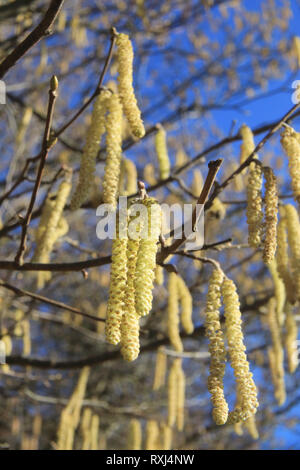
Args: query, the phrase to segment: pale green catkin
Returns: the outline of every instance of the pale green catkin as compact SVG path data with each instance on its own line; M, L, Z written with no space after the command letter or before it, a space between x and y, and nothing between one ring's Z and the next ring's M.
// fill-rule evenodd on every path
M165 179L169 177L170 173L170 162L168 154L166 135L166 131L164 129L160 124L157 132L155 136L155 145L159 168L160 179Z

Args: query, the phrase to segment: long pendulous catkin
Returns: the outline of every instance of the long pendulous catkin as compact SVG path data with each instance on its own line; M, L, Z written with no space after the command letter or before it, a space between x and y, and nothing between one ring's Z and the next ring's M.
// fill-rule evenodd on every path
M271 335L272 341L272 347L268 348L268 354L269 360L272 379L275 391L275 397L279 405L281 405L285 402L286 396L284 376L284 355L281 337L280 329L277 321L275 309L275 299L271 298L268 305L268 309L267 320L269 327Z
M141 425L139 420L135 419L131 419L130 424L129 434L128 441L128 450L141 450L142 446L142 430Z
M210 374L208 380L208 389L210 393L213 406L213 419L218 426L226 423L228 416L228 405L224 396L223 381L225 370L226 353L223 335L220 322L221 292L221 288L224 276L220 270L215 269L212 274L209 280L205 316L205 333L209 340L210 366Z
M298 214L296 209L292 204L287 204L284 208L286 220L287 228L288 241L291 257L291 263L292 273L295 291L295 295L296 299L300 299L300 240L299 236L300 230L300 223Z
M72 197L70 206L72 211L78 209L82 204L88 200L92 190L95 176L96 162L96 158L100 147L101 139L105 131L105 116L107 109L107 101L111 94L109 91L102 91L96 98L95 100L90 123L87 133L86 140L81 160L78 185Z
M300 202L300 143L296 137L296 133L292 128L287 128L281 135L281 144L285 152L289 159L289 170L294 198L297 202Z
M255 414L258 406L257 395L257 390L250 371L249 365L245 351L244 339L241 326L242 323L239 300L235 285L233 281L229 279L225 279L222 285L222 293L224 305L226 334L230 361L236 380L237 393L239 397L239 406L233 411L229 413L228 419L229 423L233 423L246 420L252 415Z
M263 171L266 182L265 189L265 238L263 255L263 259L266 264L270 263L274 259L276 250L277 242L277 225L278 201L277 180L274 174L272 169L268 167L264 167Z
M156 361L154 378L153 385L153 389L154 391L158 390L164 385L167 368L167 357L163 349L159 348L156 355Z
M82 435L82 450L89 450L90 448L90 431L92 414L92 410L89 408L85 408L83 412L83 415L81 421L81 426L80 424Z
M250 155L253 152L255 148L254 137L251 128L244 124L243 124L240 129L239 131L242 138L242 143L240 147L240 164L244 163L244 162Z
M184 372L182 366L182 360L178 361L178 362L176 366L177 380L177 410L176 423L178 431L183 431L184 425L184 418L185 396L185 377Z
M156 450L157 448L158 441L159 437L159 427L157 421L153 420L149 420L147 423L146 428L146 442L145 449L148 450Z
M98 415L94 414L92 417L91 424L91 450L98 450L99 436L99 431L100 419Z
M116 226L116 237L113 241L112 248L111 277L110 284L109 297L107 309L107 314L105 328L106 340L110 343L115 345L119 343L121 339L121 324L124 311L125 294L127 278L127 237L120 237L120 229L123 227Z
M116 201L119 184L120 169L122 153L122 107L118 94L112 94L108 100L108 115L105 121L106 133L106 158L103 185L103 202L112 205L114 209L116 206Z
M298 350L297 346L298 330L297 324L293 312L292 305L288 302L287 302L285 311L286 315L285 320L285 337L284 339L287 356L289 373L293 374L297 368L299 363Z
M158 248L158 242L161 231L161 208L155 199L150 197L142 200L142 204L146 207L146 221L140 243L137 258L134 284L135 290L135 301L136 311L139 316L144 316L148 314L152 307L152 294L156 263L156 256Z
M283 281L285 286L286 294L287 298L289 302L294 303L295 301L295 297L294 282L290 272L289 263L288 251L287 230L286 218L283 213L280 219L278 224L277 231L277 245L276 258L278 274Z
M165 423L163 423L162 428L162 436L163 450L171 450L172 446L172 428Z
M177 285L179 301L181 306L181 321L183 328L187 334L192 334L194 330L194 327L192 319L192 296L188 288L183 279L179 276L177 276Z
M175 358L173 362L169 373L168 380L168 425L171 427L175 424L177 415L177 372L178 362L180 362L180 359Z
M127 246L127 251L126 255L127 259L127 270L126 293L124 297L124 312L121 323L121 352L124 359L128 361L134 361L138 356L140 348L139 341L139 317L136 311L135 302L135 286L134 284L138 252L140 245L140 228L139 224L136 228L136 232L133 238L128 237ZM129 224L133 222L134 216L129 216Z
M273 279L274 287L274 291L276 302L276 314L278 325L282 326L284 322L284 309L286 298L286 293L284 284L282 280L279 275L277 265L276 259L273 259L268 265L269 270Z
M135 194L137 191L137 171L136 166L134 162L128 159L124 158L121 162L121 167L119 185L119 195L123 196Z
M256 248L261 244L262 226L263 215L262 208L262 197L261 193L262 185L262 170L259 164L254 161L250 165L250 170L247 183L247 213L248 235L248 242L250 246Z
M155 146L158 162L160 179L165 179L169 177L170 171L170 162L168 154L166 135L165 129L160 125L158 125L158 130L155 136Z
M130 126L133 135L139 138L143 137L145 133L143 122L141 118L141 113L138 107L133 87L133 57L134 57L132 45L128 35L121 33L117 35L116 43L117 49L118 79L118 90L125 114Z
M173 272L169 274L168 289L168 335L171 343L175 350L180 352L183 351L183 345L180 336L180 330L179 325L180 321L179 312L179 303L178 292L177 275Z

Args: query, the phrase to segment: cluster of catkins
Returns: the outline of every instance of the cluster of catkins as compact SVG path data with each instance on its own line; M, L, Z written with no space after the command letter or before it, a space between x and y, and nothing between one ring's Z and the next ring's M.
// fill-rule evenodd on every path
M133 88L133 50L131 42L127 34L119 33L116 39L117 50L118 80L118 93L103 89L99 93L95 100L90 123L82 156L78 184L71 201L71 210L79 209L83 203L87 201L92 192L95 179L96 160L100 147L102 137L106 132L106 157L103 186L103 202L109 204L115 209L117 195L119 187L119 180L121 167L122 149L122 131L123 111L135 137L140 138L144 136L145 131L140 111L138 107Z
M172 430L167 424L163 423L159 423L155 420L148 420L146 426L146 434L144 448L146 450L170 450L172 443ZM142 427L140 421L136 419L132 419L130 423L128 439L128 450L143 450L142 443L143 442Z
M154 198L147 197L135 200L130 204L127 217L124 218L126 226L122 226L121 216L116 227L116 237L113 242L112 251L111 278L105 330L107 341L115 345L121 342L121 352L125 360L132 361L138 357L139 351L139 319L149 313L152 307L152 294L156 263L156 257L161 229L161 208ZM137 216L135 212L137 202L146 209L146 218Z
M245 352L245 347L243 339L241 315L239 304L239 300L235 285L232 280L226 278L220 269L215 269L210 277L207 296L205 325L206 335L209 339L209 350L211 359L210 364L210 374L208 380L208 389L210 393L213 406L213 418L217 425L221 425L227 423L233 424L241 421L245 421L255 414L258 406L256 387L252 377ZM221 298L223 298L225 313L225 332L227 340L227 346L230 363L234 371L236 382L236 389L237 397L235 409L230 412L228 406L224 393L223 381L225 372L225 364L227 352L225 345L224 334L221 327L220 316Z
M81 450L97 450L102 447L99 443L99 435L100 419L97 414L93 414L91 408L84 408L80 425L82 437L82 443Z
M90 372L90 367L84 367L81 371L77 384L73 393L70 398L66 407L62 410L60 420L58 431L57 440L57 450L71 450L73 449L75 434L77 428L80 422L80 418L82 405L82 402L84 398L89 376Z

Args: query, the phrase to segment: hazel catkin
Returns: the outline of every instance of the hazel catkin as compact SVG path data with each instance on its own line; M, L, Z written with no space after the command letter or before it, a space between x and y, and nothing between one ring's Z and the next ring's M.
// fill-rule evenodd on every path
M248 235L248 242L250 246L256 248L261 244L262 226L263 213L262 210L262 197L261 193L262 185L262 171L260 165L253 161L250 165L250 169L247 184L247 212Z
M142 119L141 118L141 113L138 107L133 87L133 59L134 57L132 45L128 35L121 33L117 35L116 43L117 47L118 82L118 89L125 115L129 123L132 132L135 137L140 138L145 135L145 131Z
M166 132L164 128L160 125L158 125L158 129L155 136L155 146L158 162L159 169L160 179L165 179L169 177L170 171L170 162L168 154L167 144L166 137Z
M179 324L180 320L179 315L179 303L178 290L177 277L176 273L169 273L168 290L168 335L171 343L175 350L179 352L183 351L183 345L180 336L180 331Z
M300 202L300 143L296 136L296 132L291 128L286 128L281 135L281 144L285 152L289 159L289 170L294 198L297 202Z
M129 434L128 443L128 449L131 450L141 450L142 442L142 430L141 425L139 420L135 419L131 419L130 424Z
M278 204L278 200L277 181L272 169L268 167L264 167L263 171L266 182L265 190L265 238L263 256L263 261L267 264L271 262L274 259L276 250L277 242L277 222Z

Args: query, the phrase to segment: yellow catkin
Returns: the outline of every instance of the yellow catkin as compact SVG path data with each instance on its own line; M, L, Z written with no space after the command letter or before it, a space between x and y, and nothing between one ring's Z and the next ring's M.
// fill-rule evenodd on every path
M84 397L88 381L90 371L90 367L84 367L81 371L77 384L66 406L62 411L57 435L57 450L72 450L74 441L75 433L79 423L80 419L80 415L82 404Z
M194 196L194 197L198 198L200 194L203 187L203 178L200 170L196 169L193 174L193 179L191 189L192 193Z
M118 78L118 89L125 115L129 123L132 132L135 137L140 138L145 135L145 131L142 119L141 118L141 113L138 107L133 87L133 57L134 57L132 45L128 35L122 33L118 35L116 40L117 50Z
M278 273L277 263L274 258L268 265L269 270L273 279L274 287L274 291L276 302L276 314L278 325L282 326L284 322L284 308L286 297L285 287L283 282Z
M145 449L148 450L156 450L157 448L158 441L159 437L159 427L156 420L150 420L147 422L146 429L146 442Z
M138 253L140 245L140 224L136 228L136 232L132 238L128 237L126 258L127 256L127 272L126 293L124 297L124 312L121 324L121 342L122 346L121 351L123 358L128 361L134 361L138 356L140 348L139 341L139 317L136 310L135 301L136 297L135 286L135 276L137 263ZM129 219L129 225L134 222L134 217L130 216Z
M114 209L116 206L116 200L119 183L120 169L122 153L122 106L118 95L112 93L108 101L108 115L105 121L106 131L107 131L106 140L106 158L103 185L103 202L112 205Z
M295 292L293 283L293 279L290 272L289 267L288 249L287 232L287 226L285 217L283 216L280 220L278 224L277 231L277 245L276 258L278 274L283 281L284 282L287 298L289 302L294 303L295 299Z
M286 219L287 229L288 241L291 257L291 261L292 275L294 283L295 296L298 300L300 297L300 239L299 235L300 231L300 223L298 214L296 209L293 205L289 204L284 207Z
M95 100L90 123L87 133L86 140L81 159L78 184L70 203L71 210L75 210L81 207L82 204L87 201L92 191L95 177L96 159L100 147L101 139L105 131L105 122L106 118L107 102L110 96L110 92L104 91L97 96Z
M137 191L137 171L135 163L128 159L123 159L121 163L121 167L119 185L119 195L123 196L135 194Z
M167 357L163 349L159 348L157 352L156 359L155 371L153 385L153 389L154 391L158 390L164 385L165 381L166 374L167 368Z
M12 353L13 344L11 336L8 334L8 330L6 328L2 328L2 335L0 345L1 351L0 349L1 355L4 358L8 356ZM7 364L3 364L1 367L4 373L8 373L11 367Z
M297 346L298 330L297 324L293 312L292 305L287 302L285 311L286 315L285 322L285 337L284 339L287 356L289 373L293 374L297 368L299 363L298 350Z
M176 167L180 167L186 163L189 159L185 151L181 148L178 150L177 150L175 158L175 163ZM199 176L200 171L199 173L199 170L195 170L194 173L194 175L197 171Z
M107 313L105 327L106 340L110 343L115 345L119 343L121 339L121 324L124 311L124 300L127 277L127 237L123 238L119 237L119 228L117 225L116 238L113 240L112 249L111 276L110 281L109 298L107 308Z
M269 302L268 309L267 320L269 327L271 335L272 341L272 347L268 348L268 352L271 374L274 387L275 391L275 397L279 405L281 405L285 402L286 396L284 376L284 354L282 344L280 331L276 316L275 307L275 299L271 298Z
M262 197L261 193L262 185L262 171L260 166L253 161L250 165L250 170L247 183L247 213L248 235L248 242L250 246L256 248L261 244L262 226L263 213L262 210Z
M221 219L220 220L224 219L224 218L226 214L226 208L225 206L219 198L215 198L213 201L212 205L207 212L207 216L217 219Z
M81 422L82 442L82 450L89 450L90 448L90 430L91 426L92 410L89 408L85 408L83 412L83 414Z
M264 167L263 171L266 182L265 189L265 238L263 255L263 259L266 264L270 263L274 259L276 250L277 242L277 224L278 202L277 180L274 174L272 169L268 167Z
M158 285L162 286L164 283L164 270L162 266L157 265L155 269L155 283Z
M259 439L259 434L256 423L255 416L253 415L247 419L244 424L245 424L245 426L252 438L256 440Z
M170 171L170 162L168 154L166 135L166 132L160 124L155 136L155 146L158 162L160 179L165 179L169 177Z
M192 334L194 330L194 327L192 319L192 310L193 312L192 303L192 296L188 288L183 279L179 276L177 276L177 287L178 291L179 301L181 305L181 321L183 328L187 334Z
M142 446L142 430L141 425L139 420L135 419L131 419L130 424L129 434L128 441L128 450L141 450Z
M293 129L287 127L281 135L281 144L283 148L289 159L289 171L291 179L291 184L293 192L294 198L296 201L300 202L300 143L297 138L296 133Z
M163 446L163 450L171 450L172 448L172 428L165 423L163 423L162 428L162 434L163 434L162 438Z
M240 129L239 131L242 138L242 143L240 147L240 164L244 163L244 162L250 155L254 150L255 148L254 137L252 131L247 125L243 124Z
M179 314L179 304L178 287L177 276L174 272L169 274L168 289L168 335L171 343L175 350L180 352L183 351L183 345L180 336L180 330L179 325L180 321Z
M25 356L29 356L31 353L31 339L30 326L30 322L28 319L24 319L22 323L23 323L23 355Z
M172 364L169 374L168 381L168 426L172 427L175 424L177 415L177 365L179 361L180 363L180 359L175 359Z
M33 109L30 107L26 107L23 114L22 119L17 130L17 132L15 138L15 142L17 146L21 144L25 136L26 132L31 120L33 112Z
M92 417L91 424L91 450L98 450L99 436L99 429L100 421L99 416L94 414Z
M177 374L177 412L176 423L178 431L183 431L184 425L184 418L185 396L185 377L184 372L182 366L182 362L181 360L177 362L176 372Z
M293 38L292 45L293 55L295 56L297 63L297 67L300 68L300 39L298 36L294 36Z
M224 396L223 384L223 380L225 369L226 352L225 348L223 335L220 322L221 292L221 287L224 275L220 270L215 269L212 274L209 280L208 290L206 303L205 320L205 333L209 340L210 366L210 374L208 380L208 389L210 393L213 406L213 419L218 426L226 423L228 415L228 405Z
M256 412L258 406L257 395L257 390L250 371L249 365L245 351L244 339L241 326L242 324L239 300L235 285L233 281L229 279L225 279L222 285L222 293L224 305L226 334L227 339L230 362L233 369L236 381L237 394L239 398L239 404L234 411L230 412L228 418L229 423L233 423L246 420Z
M144 181L150 185L155 185L157 181L155 175L155 169L153 164L151 163L149 163L145 165L143 172L143 177Z
M144 233L141 239L139 247L137 259L134 284L135 288L135 301L136 311L139 316L144 316L148 314L152 307L152 294L155 271L156 263L156 256L158 248L158 242L161 231L161 210L160 206L154 198L146 198L141 202L146 206L147 210L148 233Z

